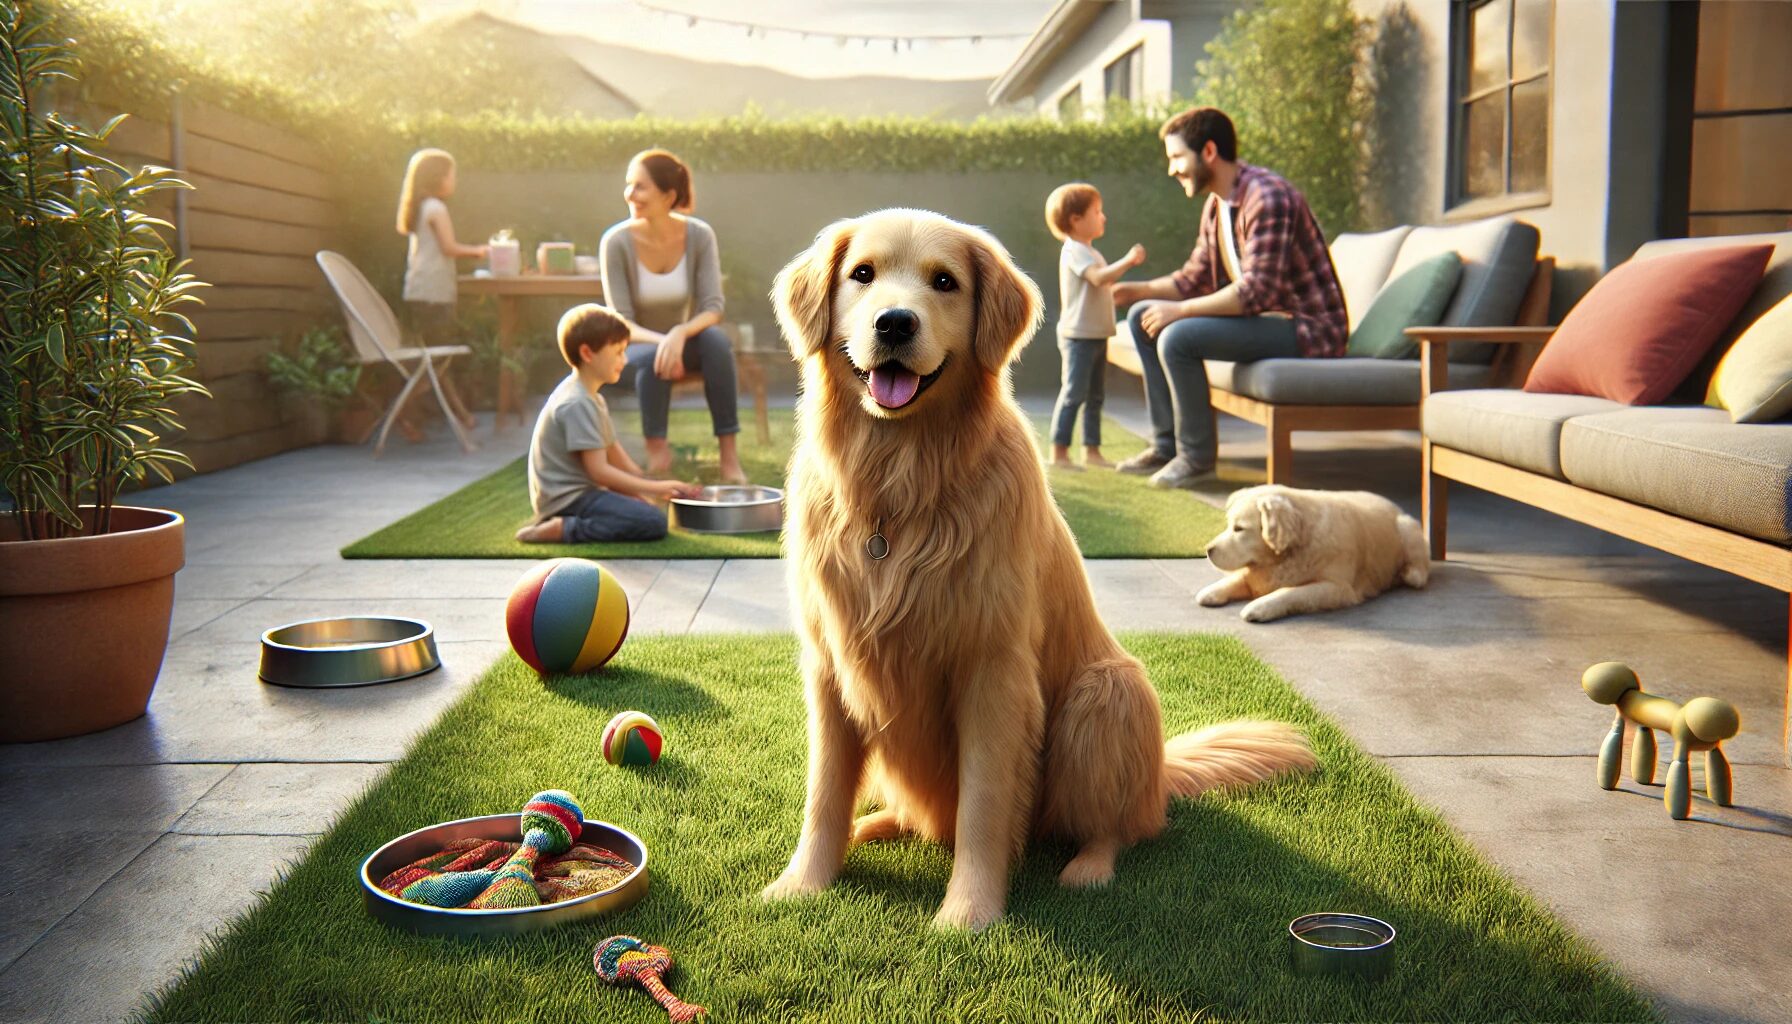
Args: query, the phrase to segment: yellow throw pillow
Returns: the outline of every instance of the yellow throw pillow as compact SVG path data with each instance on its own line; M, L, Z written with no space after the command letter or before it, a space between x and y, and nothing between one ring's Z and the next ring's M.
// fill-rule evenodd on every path
M1736 423L1762 423L1778 420L1792 413L1792 295L1770 308L1742 333L1721 360L1712 378L1705 404L1727 408Z

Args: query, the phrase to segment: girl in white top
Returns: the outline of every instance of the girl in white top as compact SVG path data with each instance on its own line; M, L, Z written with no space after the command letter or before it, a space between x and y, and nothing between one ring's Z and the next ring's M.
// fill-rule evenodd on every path
M455 259L460 258L485 258L488 254L488 245L462 245L455 238L445 200L456 191L456 165L451 155L440 149L428 148L415 152L408 163L398 210L397 231L409 239L403 294L413 328L428 343L443 343L454 324L454 306L457 294Z

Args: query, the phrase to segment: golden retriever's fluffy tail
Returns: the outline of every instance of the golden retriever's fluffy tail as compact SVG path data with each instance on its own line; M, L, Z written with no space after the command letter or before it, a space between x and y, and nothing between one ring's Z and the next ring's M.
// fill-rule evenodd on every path
M1312 770L1317 761L1302 731L1281 722L1233 721L1174 737L1165 742L1164 778L1169 794L1190 799L1210 789L1241 786L1268 779L1284 772Z

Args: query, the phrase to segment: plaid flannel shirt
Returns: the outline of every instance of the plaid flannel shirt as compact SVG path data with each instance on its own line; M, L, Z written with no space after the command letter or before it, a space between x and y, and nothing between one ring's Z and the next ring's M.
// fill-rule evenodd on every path
M1294 317L1298 347L1304 357L1344 356L1348 334L1345 304L1323 235L1303 196L1283 178L1265 169L1241 163L1233 198L1240 267L1237 293L1247 315L1282 313ZM1186 264L1171 277L1184 299L1211 294L1229 283L1219 251L1219 197L1210 194L1201 217L1198 241Z

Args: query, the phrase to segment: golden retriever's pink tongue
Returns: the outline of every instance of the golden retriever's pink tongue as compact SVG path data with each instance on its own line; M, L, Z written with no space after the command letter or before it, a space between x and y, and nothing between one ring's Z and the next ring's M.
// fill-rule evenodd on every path
M893 409L902 407L914 398L918 390L920 380L918 375L895 363L885 367L874 368L870 373L870 390L875 401L882 407Z

